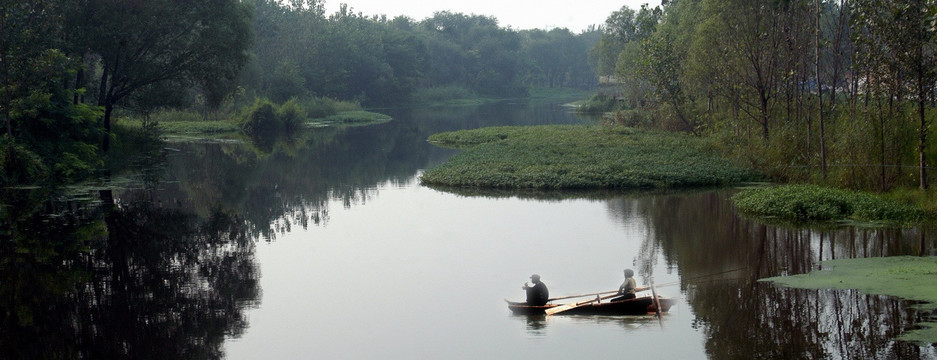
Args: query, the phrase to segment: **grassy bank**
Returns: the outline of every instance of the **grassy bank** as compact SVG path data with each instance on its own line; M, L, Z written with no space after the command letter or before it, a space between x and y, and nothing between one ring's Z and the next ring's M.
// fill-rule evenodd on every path
M824 261L823 265L826 270L812 272L808 274L762 279L790 287L813 289L854 289L870 294L895 296L905 299L927 302L918 307L929 309L933 309L937 300L937 287L933 280L937 272L937 257L886 257L882 258L846 259ZM923 343L937 343L937 324L933 319L929 322L918 323L924 327L906 332L897 339Z
M324 98L310 98L308 99L292 99L283 104L276 104L260 98L253 104L230 114L214 115L215 119L207 119L204 115L191 111L168 110L155 113L150 117L148 125L144 125L144 121L139 118L124 117L119 120L119 125L131 129L141 129L145 126L155 126L161 134L171 138L196 139L203 138L220 139L236 137L257 127L252 121L257 120L256 111L266 104L270 105L271 113L284 123L283 129L293 130L305 126L347 126L368 125L392 120L389 116L375 112L365 111L358 103Z
M757 173L740 167L717 155L705 141L683 134L641 130L623 127L601 126L554 125L527 127L497 127L442 133L431 136L429 141L442 146L466 148L446 163L425 173L421 179L424 184L463 187L550 189L638 189L724 186L757 179Z
M801 223L835 221L852 221L897 224L903 225L920 223L933 217L921 206L874 194L809 185L782 185L742 190L732 198L739 210L748 215L769 220L777 220L782 222Z

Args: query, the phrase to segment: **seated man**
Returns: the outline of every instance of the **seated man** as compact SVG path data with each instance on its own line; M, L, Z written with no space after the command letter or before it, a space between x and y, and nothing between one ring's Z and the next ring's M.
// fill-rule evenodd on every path
M642 288L636 288L636 282L633 277L635 273L630 269L624 270L625 280L619 288L618 295L621 295L611 300L612 301L620 301L624 300L633 299L637 296L634 294L638 291L642 291L647 289L646 287Z
M521 289L526 290L527 295L527 299L526 301L528 305L539 306L545 305L548 301L549 295L548 289L544 283L540 281L540 276L534 273L530 278L534 285L535 286L529 286L526 282Z

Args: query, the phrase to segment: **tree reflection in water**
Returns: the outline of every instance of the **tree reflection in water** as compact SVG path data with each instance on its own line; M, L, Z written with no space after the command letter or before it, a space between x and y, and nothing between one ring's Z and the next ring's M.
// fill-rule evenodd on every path
M3 211L4 246L0 267L0 291L3 325L0 331L0 351L5 359L222 359L221 347L226 335L238 335L247 326L242 310L259 299L258 275L253 257L254 246L245 221L216 210L206 220L177 209L161 209L144 202L102 206L77 201L63 202L46 201L43 205L10 204Z
M920 230L837 228L817 230L770 226L738 217L727 199L731 192L706 192L698 194L628 198L611 202L611 212L621 217L644 219L649 233L641 251L652 253L660 251L669 268L679 269L682 289L696 317L695 321L707 334L706 350L709 358L728 359L851 358L906 359L933 356L933 348L894 340L900 334L914 325L919 316L909 303L887 297L862 294L856 291L810 290L783 288L757 281L770 276L805 273L818 268L823 259L907 255L921 255L921 249L935 251L934 239L922 236ZM656 257L641 253L640 259Z

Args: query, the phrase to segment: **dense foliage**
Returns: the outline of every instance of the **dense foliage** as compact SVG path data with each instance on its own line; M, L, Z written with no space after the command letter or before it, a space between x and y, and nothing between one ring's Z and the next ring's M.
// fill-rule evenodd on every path
M591 88L595 83L595 76L588 63L588 51L599 38L599 31L592 31L577 35L565 29L517 31L499 26L497 18L441 11L428 18L419 21L407 17L367 16L344 4L336 14L325 14L322 0L295 1L289 4L271 0L252 0L256 13L254 24L257 36L253 60L241 80L249 95L263 96L277 102L308 95L358 101L366 105L389 105L410 100L413 93L421 89L447 89L449 94L506 97L524 95L528 86Z
M0 2L0 118L6 138L4 173L34 173L42 176L5 176L6 181L38 181L49 177L67 182L89 177L105 167L104 158L121 132L111 128L121 117L135 120L119 122L149 131L161 128L176 131L226 132L237 128L237 118L251 137L292 131L309 119L333 117L333 121L375 119L375 113L339 114L339 108L397 104L411 99L416 91L435 101L453 97L509 97L526 95L528 86L591 88L596 79L588 63L588 49L600 39L598 30L577 35L565 29L519 31L499 26L496 18L442 11L420 21L404 17L366 16L345 5L335 14L325 14L322 0L212 0L193 3L179 0L132 1L84 0L26 0Z
M934 115L934 86L937 81L937 32L932 24L937 12L937 2L921 0L817 0L809 1L739 0L674 0L657 7L644 6L638 11L625 7L608 17L600 43L593 50L593 61L611 96L616 96L629 111L636 109L652 112L653 126L711 136L727 151L781 181L818 182L840 187L885 191L904 186L928 187L935 150L930 124ZM631 120L632 116L621 116L619 120Z
M237 0L217 0L192 3L176 0L121 2L102 0L26 0L0 2L0 112L5 130L4 153L7 159L37 159L41 164L28 164L21 161L4 161L2 171L6 175L27 172L32 168L43 168L48 176L35 177L3 176L8 181L16 180L32 183L48 180L67 182L85 178L104 168L104 157L116 132L111 130L112 116L118 105L145 117L157 108L183 105L196 96L213 99L229 92L247 57L251 38L250 7Z
M733 197L733 201L740 210L751 215L767 218L772 218L787 222L807 222L848 220L885 222L907 224L919 223L927 218L927 214L921 207L909 205L901 202L866 193L822 187L814 185L784 185L743 190Z
M534 127L498 127L442 133L431 136L430 141L443 145L467 147L465 151L456 155L447 163L427 171L421 178L422 183L436 185L499 188L565 189L628 189L721 186L757 179L757 175L721 157L702 139L681 134L650 131L621 127L589 126L538 126Z

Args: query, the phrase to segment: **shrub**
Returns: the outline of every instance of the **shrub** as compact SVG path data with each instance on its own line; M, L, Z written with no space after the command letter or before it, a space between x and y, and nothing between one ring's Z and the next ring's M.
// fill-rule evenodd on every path
M304 108L297 99L294 98L281 105L277 111L277 116L279 120L281 131L291 132L300 128L305 121L307 114Z
M0 186L6 187L10 186L30 184L35 184L44 178L46 174L46 170L40 157L22 146L14 143L8 139L0 143Z
M258 99L252 107L248 111L245 120L242 125L242 129L247 136L254 137L265 137L274 135L280 130L280 122L276 113L275 105L268 100L262 99Z

